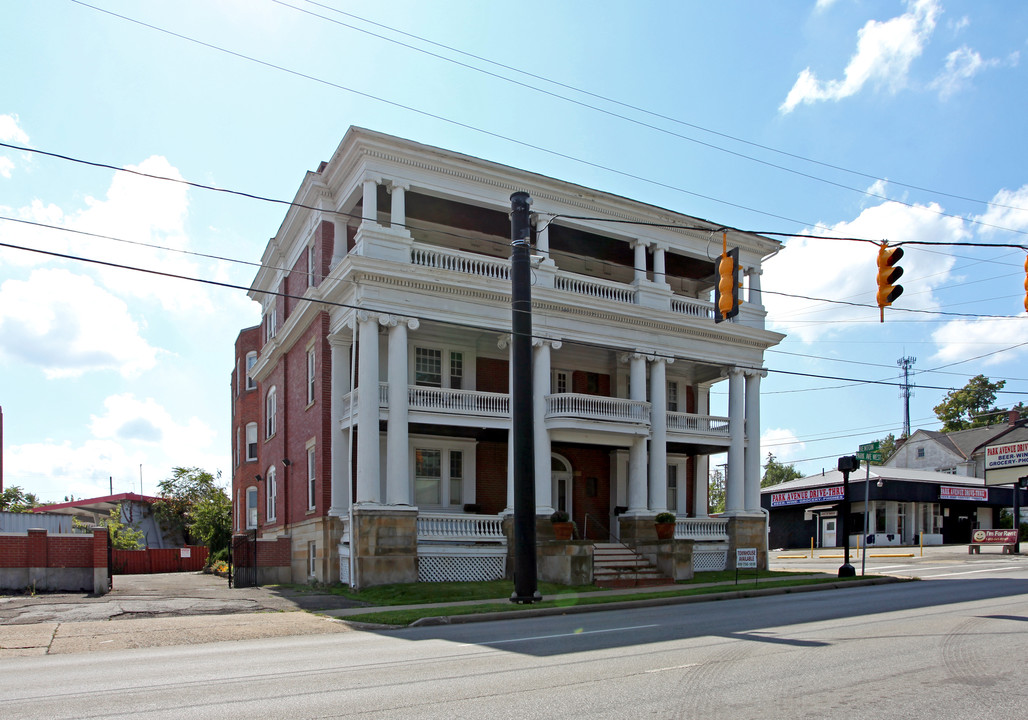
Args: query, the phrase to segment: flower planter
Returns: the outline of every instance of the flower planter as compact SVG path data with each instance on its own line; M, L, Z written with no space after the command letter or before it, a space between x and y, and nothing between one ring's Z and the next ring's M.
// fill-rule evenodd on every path
M552 523L555 539L560 540L569 540L572 538L574 527L574 523L570 522L554 522Z
M658 540L665 540L674 539L675 523L654 523Z

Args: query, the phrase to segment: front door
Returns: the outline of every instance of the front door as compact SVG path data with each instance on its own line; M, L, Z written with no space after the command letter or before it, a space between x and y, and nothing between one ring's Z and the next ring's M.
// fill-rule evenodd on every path
M572 474L570 464L560 455L552 454L551 462L552 503L555 510L566 512L573 520L572 495Z
M822 540L822 547L834 547L837 545L836 538L836 528L837 518L832 517L830 518L822 518L822 532L821 536Z

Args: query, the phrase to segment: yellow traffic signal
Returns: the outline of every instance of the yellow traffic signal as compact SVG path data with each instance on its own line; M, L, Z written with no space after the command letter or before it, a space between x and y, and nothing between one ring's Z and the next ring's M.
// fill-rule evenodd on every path
M894 284L903 274L903 269L895 264L905 255L901 247L889 248L887 242L883 241L879 250L877 263L878 267L877 282L878 288L876 298L881 314L881 321L884 322L884 308L891 305L903 292L903 286Z
M739 311L739 248L734 248L730 251L724 251L717 265L718 282L715 288L715 299L714 318L716 323L735 317Z

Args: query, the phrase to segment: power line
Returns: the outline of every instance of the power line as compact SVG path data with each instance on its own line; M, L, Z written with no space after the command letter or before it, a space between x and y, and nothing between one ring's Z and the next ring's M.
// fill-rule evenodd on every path
M140 272L168 278L189 281L223 288L257 293L262 295L286 298L315 304L401 316L446 325L487 332L506 332L506 328L499 328L427 317L408 312L389 311L363 306L271 290L258 290L237 284L190 276L68 254L0 242L0 247L35 253L63 259L130 271ZM764 371L777 374L864 383L863 384L899 387L899 383L877 380L866 380L785 370L740 364L739 368L746 370ZM565 338L564 343L615 352L634 352L636 348L619 346ZM682 356L654 351L652 355L663 358L688 361L701 365L710 365L711 363ZM922 385L924 389L951 391L955 388ZM997 390L997 394L1023 395L1024 392Z
M521 140L395 101L333 82L310 74L294 70L179 33L78 0L69 0L76 4L200 46L279 71L369 99L471 131L617 175L720 204L792 223L810 226L815 224L710 196L678 186L649 178ZM938 215L1018 234L1028 235L1028 230L1020 230L993 225L985 222L920 206L924 210ZM914 206L901 201L889 200L910 207Z
M381 23L311 0L304 0L307 4L322 8L458 54L485 63L647 115L777 154L879 182L887 182L902 187L993 207L1025 211L1020 207L981 200L880 177L785 151L665 115L591 91L532 73L526 70L508 65ZM295 6L280 0L271 1L297 11L457 65L523 87L620 119L725 153L872 197L888 200L887 197L863 189L855 188L769 162L607 110L495 73L423 49Z

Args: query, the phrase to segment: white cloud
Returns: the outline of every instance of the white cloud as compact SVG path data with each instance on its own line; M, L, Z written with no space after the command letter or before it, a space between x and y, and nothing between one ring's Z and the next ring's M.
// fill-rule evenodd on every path
M19 126L19 117L15 114L4 114L0 116L0 141L16 144L25 145L29 144L29 136Z
M138 400L131 393L106 397L102 415L90 415L89 429L92 436L80 443L64 439L49 438L44 441L9 447L5 455L6 485L18 485L27 491L36 493L42 501L59 501L66 495L83 498L107 495L113 482L114 492L139 492L140 465L145 472L144 493L155 494L158 483L170 475L174 466L198 466L214 472L227 463L223 451L212 452L217 433L196 417L180 422L153 398Z
M972 78L980 72L988 68L997 66L1001 63L998 59L983 60L979 53L966 46L962 47L948 54L944 70L929 84L930 88L938 91L941 99L946 100L960 90L967 86Z
M932 339L938 347L932 359L935 363L953 363L976 358L975 362L976 366L985 367L1011 362L1028 355L1028 344L1016 348L983 357L979 357L991 351L1014 347L1027 339L1023 330L1025 321L1023 313L1018 319L959 319L944 324L932 333Z
M165 408L152 398L139 401L130 393L108 396L104 402L105 414L101 416L91 415L90 430L96 438L117 440L123 442L140 442L178 448L183 447L202 448L210 446L214 439L215 433L211 428L197 418L191 418L184 424L178 423Z
M877 246L868 243L807 238L795 238L788 241L784 250L765 264L762 287L770 290L875 306ZM941 216L939 205L913 206L888 201L864 210L852 221L842 222L830 227L821 226L806 232L817 235L889 240L893 242L920 240L941 242L962 240L969 235L961 219ZM804 342L837 335L850 326L846 322L878 318L877 307L859 307L767 294L763 295L770 326ZM908 245L900 265L906 273L900 282L906 290L896 306L915 309L934 309L938 305L931 291L946 282L955 261L952 256L927 252Z
M801 457L806 448L806 444L799 441L792 430L780 428L768 428L761 436L761 464L765 464L769 451L780 462L786 464L792 464L795 458Z
M844 79L820 81L809 67L801 71L793 87L778 110L787 115L799 105L831 100L835 101L854 95L869 83L895 92L904 87L912 60L920 56L936 25L936 20L941 10L937 0L908 0L906 13L886 21L869 20L858 32L856 50L844 71Z
M980 233L984 235L1000 232L999 227L1015 231L1028 231L1028 183L1015 190L1001 189L992 199L992 204L984 214L977 216L976 220L987 225L981 228Z
M77 377L89 371L116 370L127 378L155 366L157 351L141 337L139 325L131 316L125 303L99 287L89 278L61 269L38 269L26 280L9 280L0 285L0 353L42 368L48 378Z

